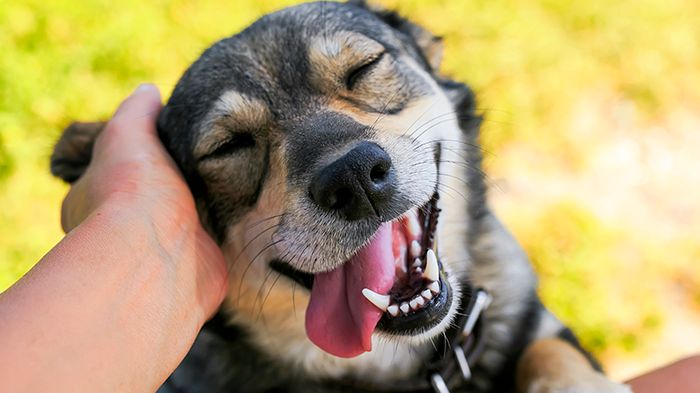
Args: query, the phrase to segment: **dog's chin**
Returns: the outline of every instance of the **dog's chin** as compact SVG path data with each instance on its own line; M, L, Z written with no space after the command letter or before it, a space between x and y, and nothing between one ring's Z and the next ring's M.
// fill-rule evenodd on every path
M456 275L450 272L448 264L444 263L438 251L439 240L436 231L440 213L439 202L439 195L437 191L425 205L413 208L391 223L395 274L393 284L388 293L376 294L369 293L364 296L382 312L373 334L383 340L404 343L410 345L418 345L443 333L450 325L456 316L460 301L460 285ZM311 291L314 284L315 275L297 270L282 260L274 260L270 262L271 268Z

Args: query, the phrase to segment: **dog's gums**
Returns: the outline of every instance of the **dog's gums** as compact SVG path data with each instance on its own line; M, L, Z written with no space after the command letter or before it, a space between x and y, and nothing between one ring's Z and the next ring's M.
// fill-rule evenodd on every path
M378 308L384 312L388 312L390 316L395 317L399 316L399 310L404 315L420 310L438 294L440 293L440 288L438 266L437 258L433 250L428 250L426 260L427 266L424 273L421 268L421 260L416 258L415 262L409 270L410 282L421 281L419 288L412 297L399 302L392 300L393 295L382 295L375 292L368 288L363 289L362 293L366 298Z
M451 302L449 283L440 276L445 274L438 259L436 236L437 221L440 209L436 206L440 195L436 192L430 202L419 208L413 209L393 224L393 244L395 271L395 283L387 294L377 293L368 288L363 289L363 296L385 314L377 325L377 329L393 335L410 335L420 330L427 331L447 316Z

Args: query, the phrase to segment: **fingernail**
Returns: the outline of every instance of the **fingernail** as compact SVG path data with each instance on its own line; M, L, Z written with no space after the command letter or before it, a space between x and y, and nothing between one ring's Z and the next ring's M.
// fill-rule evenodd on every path
M157 87L155 85L147 83L142 83L144 84L140 84L135 91L137 93L142 93L150 91L157 91Z

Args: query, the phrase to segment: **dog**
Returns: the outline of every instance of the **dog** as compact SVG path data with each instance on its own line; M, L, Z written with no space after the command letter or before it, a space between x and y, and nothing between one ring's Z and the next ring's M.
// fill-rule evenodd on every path
M522 249L489 209L478 134L481 119L475 107L475 96L466 85L438 74L442 53L441 40L396 13L367 5L364 1L306 3L263 16L244 31L214 44L185 72L158 118L158 134L184 175L195 198L202 223L222 248L230 269L229 295L216 316L204 326L188 356L158 391L162 392L451 392L606 393L629 392L629 388L606 379L597 362L582 349L572 332L542 305L536 294L537 280ZM51 159L51 173L69 182L77 180L90 162L92 145L105 123L72 123L58 141Z

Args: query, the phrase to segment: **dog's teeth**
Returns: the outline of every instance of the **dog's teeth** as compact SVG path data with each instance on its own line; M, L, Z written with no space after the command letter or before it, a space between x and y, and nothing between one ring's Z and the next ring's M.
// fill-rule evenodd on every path
M437 281L433 281L426 287L434 294L438 294L440 291L440 286L438 282Z
M421 296L427 300L431 300L433 298L433 294L432 293L429 289L426 289L421 292Z
M422 266L422 261L420 259L416 258L414 261L412 266L414 267L418 267Z
M411 256L415 258L419 257L421 254L422 248L419 242L415 240L413 240L411 244L410 250L411 252Z
M410 308L409 304L407 302L403 302L400 306L400 310L405 314L407 314L409 312Z
M420 267L416 267L415 270L417 274L418 272L418 274L422 273L422 268Z
M411 306L414 310L417 309L421 308L425 303L425 299L421 296L419 295L412 299L410 304Z
M387 309L387 310L391 316L395 317L398 315L399 311L399 306L395 304L391 304Z
M383 311L387 311L387 309L390 303L390 295L382 295L375 292L367 288L362 289L362 293L365 297L368 300L378 308Z
M418 223L418 218L416 214L412 211L408 216L406 222L407 220L408 231L411 236L412 237L417 238L421 233L421 226L419 222Z
M431 281L437 281L439 277L437 257L436 256L432 249L428 249L426 256L426 266L424 276Z

